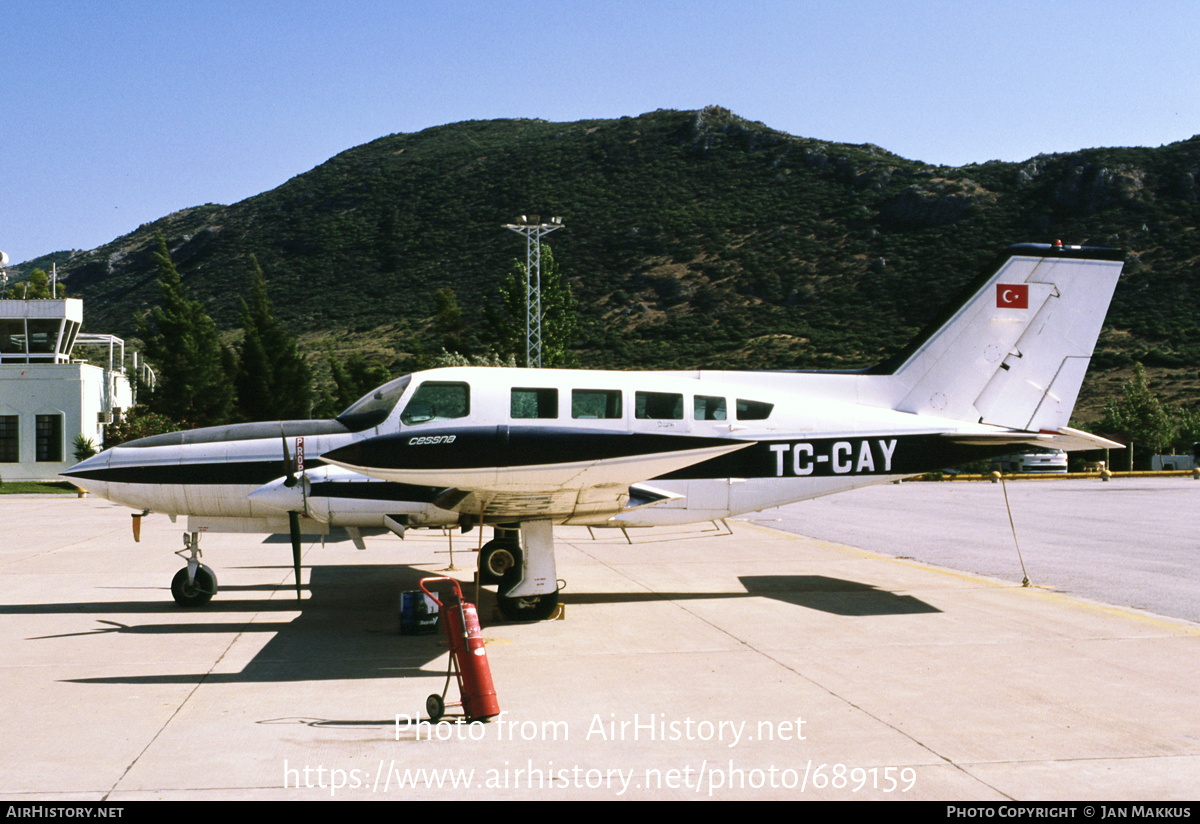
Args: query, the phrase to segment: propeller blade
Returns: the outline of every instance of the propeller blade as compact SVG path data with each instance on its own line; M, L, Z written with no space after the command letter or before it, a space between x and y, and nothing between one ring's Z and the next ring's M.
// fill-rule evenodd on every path
M288 511L289 523L293 554L293 559L295 574L297 599L301 601L301 537L299 520L300 514L295 511Z
M288 449L287 440L286 436L281 434L281 438L283 447L284 463L284 474L286 477L285 486L289 488L294 487L297 482L294 465Z

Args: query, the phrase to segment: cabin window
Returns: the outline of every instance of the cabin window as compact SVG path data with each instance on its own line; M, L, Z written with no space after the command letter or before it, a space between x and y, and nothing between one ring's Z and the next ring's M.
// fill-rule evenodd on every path
M62 426L63 416L59 414L36 415L36 440L35 444L36 462L59 462L63 461Z
M0 463L19 463L19 417L15 415L0 415Z
M736 412L738 420L763 420L767 419L773 409L773 404L743 399L738 399L737 402Z
M554 388L512 388L511 394L510 416L515 419L546 419L557 418L558 412L558 390Z
M647 392L640 391L635 393L635 417L639 419L678 420L683 420L683 395L675 393Z
M470 410L469 400L470 392L468 384L457 382L425 382L417 389L401 414L402 423L409 425L466 417Z
M724 397L705 396L697 395L694 399L694 420L725 421L727 416L726 407L726 402Z
M579 419L618 419L622 417L622 394L620 390L597 390L589 389L581 390L572 390L572 418Z

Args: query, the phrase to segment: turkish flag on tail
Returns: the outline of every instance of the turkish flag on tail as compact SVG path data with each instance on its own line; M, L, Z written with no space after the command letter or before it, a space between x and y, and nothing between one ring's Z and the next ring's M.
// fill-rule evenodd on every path
M1028 309L1028 284L996 284L996 307L1001 308Z

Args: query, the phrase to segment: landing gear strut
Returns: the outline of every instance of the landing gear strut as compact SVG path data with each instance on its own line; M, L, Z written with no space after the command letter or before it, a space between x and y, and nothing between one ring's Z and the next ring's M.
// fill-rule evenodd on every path
M218 586L215 574L211 569L200 563L199 532L194 532L183 535L184 548L175 554L185 558L187 566L177 572L172 581L171 588L173 598L179 606L187 608L201 607L207 604L218 591Z
M480 578L483 583L497 583L497 603L502 614L510 621L531 622L549 619L557 612L559 600L555 570L552 525L550 521L532 521L521 524L521 541L511 534L495 539L484 546L480 553Z

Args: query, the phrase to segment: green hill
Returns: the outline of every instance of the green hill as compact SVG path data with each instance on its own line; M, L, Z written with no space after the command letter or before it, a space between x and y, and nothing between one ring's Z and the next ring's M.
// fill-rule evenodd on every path
M170 215L90 252L53 255L72 296L87 298L87 327L132 336L134 316L157 301L156 270L150 255L155 230L163 231L185 282L223 328L234 327L255 254L267 276L276 311L311 346L368 347L400 372L439 346L432 324L435 290L451 285L467 320L466 349L481 351L488 345L482 310L525 243L501 226L520 214L561 215L566 228L548 238L580 304L579 360L584 366L649 367L842 368L874 363L900 347L954 292L1012 242L1055 240L1121 247L1129 256L1083 403L1139 359L1170 385L1169 397L1194 400L1200 362L1199 274L1200 242L1200 137L1163 147L1096 149L1037 157L1022 163L991 162L954 168L928 166L869 145L852 146L792 136L711 106L699 112L659 111L636 117L563 123L523 120L473 121L385 137L346 152L268 192L229 206L203 205Z

